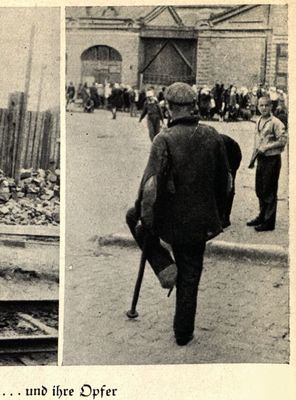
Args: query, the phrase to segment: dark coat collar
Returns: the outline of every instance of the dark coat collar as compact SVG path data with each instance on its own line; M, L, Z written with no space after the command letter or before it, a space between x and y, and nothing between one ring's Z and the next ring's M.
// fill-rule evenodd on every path
M178 118L169 122L168 125L169 128L179 124L187 125L191 125L199 123L198 122L198 118L195 116L185 116L187 117Z

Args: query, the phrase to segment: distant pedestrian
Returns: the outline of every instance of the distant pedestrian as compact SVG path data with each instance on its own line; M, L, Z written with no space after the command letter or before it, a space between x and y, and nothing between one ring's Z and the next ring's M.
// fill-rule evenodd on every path
M279 96L276 87L273 87L273 86L269 88L269 92L268 93L271 100L272 107L271 111L274 115L276 109L278 105L278 100Z
M90 97L84 102L84 112L89 113L95 112L94 111L94 107L95 109L94 102Z
M128 92L129 97L130 109L130 116L132 117L136 117L137 115L137 96L136 87L132 87L134 88L130 88Z
M250 109L252 117L254 117L259 111L257 110L258 102L257 92L258 88L255 86L254 86L250 94Z
M239 116L244 120L250 120L252 115L251 113L250 106L250 98L248 89L246 87L242 87L240 90L239 99Z
M130 99L129 90L132 88L128 87L124 87L122 92L123 104L123 111L126 112L130 112Z
M222 109L223 103L224 85L217 81L212 91L213 98L215 102L215 108L214 112L218 114L219 115L219 119L222 120L223 113Z
M209 87L206 85L205 85L200 89L198 97L198 105L200 117L203 119L208 119L210 115L211 101L211 96Z
M120 88L119 84L115 83L112 89L111 94L109 98L112 114L112 119L116 119L117 111L117 110L122 108L123 106L123 100L122 91Z
M104 93L104 99L105 107L108 108L109 104L109 100L111 96L112 91L112 87L110 83L106 81L105 80Z
M265 89L263 83L259 83L257 89L257 95L258 101L265 93Z
M229 97L229 107L228 112L229 110L228 120L236 121L238 117L239 113L239 95L238 95L236 86L232 86Z
M141 89L138 95L138 99L137 106L138 110L142 110L144 106L146 99L146 93L144 89Z
M86 82L82 87L80 93L82 100L83 107L85 104L88 100L90 96L89 90L87 84Z
M278 105L274 113L274 116L280 120L284 125L287 130L288 126L288 115L287 110L285 104L283 100L279 100L278 103Z
M164 101L165 99L165 89L167 88L163 87L162 88L160 92L159 91L157 98L159 102Z
M100 107L104 107L104 85L102 84L97 84L97 91L99 98L99 105Z
M258 108L261 114L256 124L255 133L254 149L249 168L253 168L255 160L257 160L256 177L256 183L255 187L257 196L259 201L259 207L260 211L257 217L247 222L247 226L254 226L256 231L269 231L275 228L276 217L277 199L278 182L281 166L281 153L284 149L287 139L284 124L277 118L272 115L271 110L272 104L270 98L265 95L259 98Z
M98 94L98 90L95 82L93 82L89 89L90 93L90 97L94 104L94 108L99 108L100 102L99 96Z
M143 118L147 115L147 121L149 133L150 140L153 141L154 137L159 133L160 129L160 122L164 123L163 122L163 116L161 108L158 101L154 96L154 94L153 90L148 90L147 93L147 98L144 104L143 110L140 117L139 122L141 122Z
M75 94L75 88L72 82L70 82L68 88L67 86L66 95L66 110L68 109L68 105L74 102Z

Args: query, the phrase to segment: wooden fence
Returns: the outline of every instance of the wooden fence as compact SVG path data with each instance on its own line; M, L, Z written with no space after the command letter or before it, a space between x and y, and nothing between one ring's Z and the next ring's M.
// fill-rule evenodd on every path
M23 117L21 108L10 104L8 109L0 109L0 168L8 177L16 177L18 165L22 168L45 169L59 168L60 164L60 121L58 112L44 111L45 112L26 111ZM22 122L21 118L24 118Z

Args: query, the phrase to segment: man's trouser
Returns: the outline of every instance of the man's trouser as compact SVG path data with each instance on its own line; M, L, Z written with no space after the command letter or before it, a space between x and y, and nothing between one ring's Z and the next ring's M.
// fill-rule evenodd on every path
M116 114L117 110L116 106L112 106L111 110L112 114L112 118L115 119L116 119Z
M137 108L135 102L131 102L130 107L130 116L132 117L137 116Z
M205 242L197 243L193 245L179 246L173 246L173 251L178 271L176 290L176 305L174 321L174 327L175 337L180 339L189 337L193 334L194 330L195 316L196 312L198 287L200 281L203 265L203 256L205 248Z
M178 271L176 287L176 305L174 321L174 330L176 338L185 338L190 336L194 330L195 314L196 312L198 287L202 271L203 263L203 256L205 248L205 242L184 246L176 245L172 246L174 256ZM131 208L127 213L126 220L133 236L141 249L145 238L146 242L147 259L155 273L159 272L169 265L174 262L168 250L162 246L158 237L154 236L150 233L141 225L137 226L138 220L135 209Z
M262 223L270 228L274 228L276 219L277 199L278 182L281 166L281 155L269 156L259 155L257 159L256 178L256 194L259 200L259 204L260 210L259 218Z
M158 237L153 235L148 231L140 224L138 224L139 218L138 220L137 214L135 208L128 209L126 216L126 221L132 234L138 245L142 250L143 248L144 240L146 243L146 257L152 268L156 275L175 261L172 258L169 251L162 246Z
M153 141L154 137L159 133L160 129L160 119L158 115L148 115L147 117L147 121L149 133L150 140Z

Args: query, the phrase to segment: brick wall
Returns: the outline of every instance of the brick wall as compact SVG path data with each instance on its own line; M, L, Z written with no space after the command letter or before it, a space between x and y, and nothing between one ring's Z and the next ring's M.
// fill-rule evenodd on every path
M270 27L271 25L273 31L273 35L287 35L288 27L288 5L271 5L270 8Z
M197 68L197 84L198 86L202 85L210 83L208 82L210 78L210 73L211 53L211 38L205 37L199 37L197 43L197 64L196 62Z
M223 35L212 37L199 37L198 41L197 64L197 85L207 84L212 86L216 80L221 80L226 86L233 84L239 87L244 86L251 87L262 79L263 68L262 63L264 59L265 44L265 40L264 36L258 37L239 36L235 37L232 32L233 36L223 37Z
M270 29L262 31L243 31L243 26L235 31L219 30L214 30L200 31L198 39L197 60L197 81L198 85L208 84L210 85L214 84L216 80L221 80L227 85L233 83L239 86L245 85L250 87L261 81L265 81L268 86L275 85L276 79L276 54L277 44L288 43L287 29L288 17L288 9L287 5L270 5L269 24Z
M120 53L122 57L122 83L133 85L137 84L138 76L138 59L139 37L137 33L124 31L110 30L93 30L91 31L67 31L66 48L67 46L67 82L72 81L76 86L81 80L81 62L80 57L83 51L95 45L104 45L112 47Z
M266 80L267 84L271 86L276 85L276 64L277 56L276 52L277 48L277 44L284 44L288 43L288 38L287 34L288 28L288 5L272 5L270 11L270 27L273 29L269 35L268 43L267 62Z
M268 85L274 85L275 81L276 61L276 46L280 43L287 43L287 13L288 7L284 5L270 5L265 7L266 17L264 24L260 23L257 30L254 22L251 29L246 29L246 23L233 24L222 27L217 26L203 30L197 31L197 85L207 84L212 85L217 80L221 80L227 85L233 83L239 86L245 85L250 87L259 82L265 80ZM81 66L80 55L86 49L95 45L107 45L116 49L122 55L122 82L133 85L138 83L138 75L139 65L143 65L143 51L138 32L133 32L122 30L91 29L93 30L67 30L67 81L72 80L76 85L81 79Z

